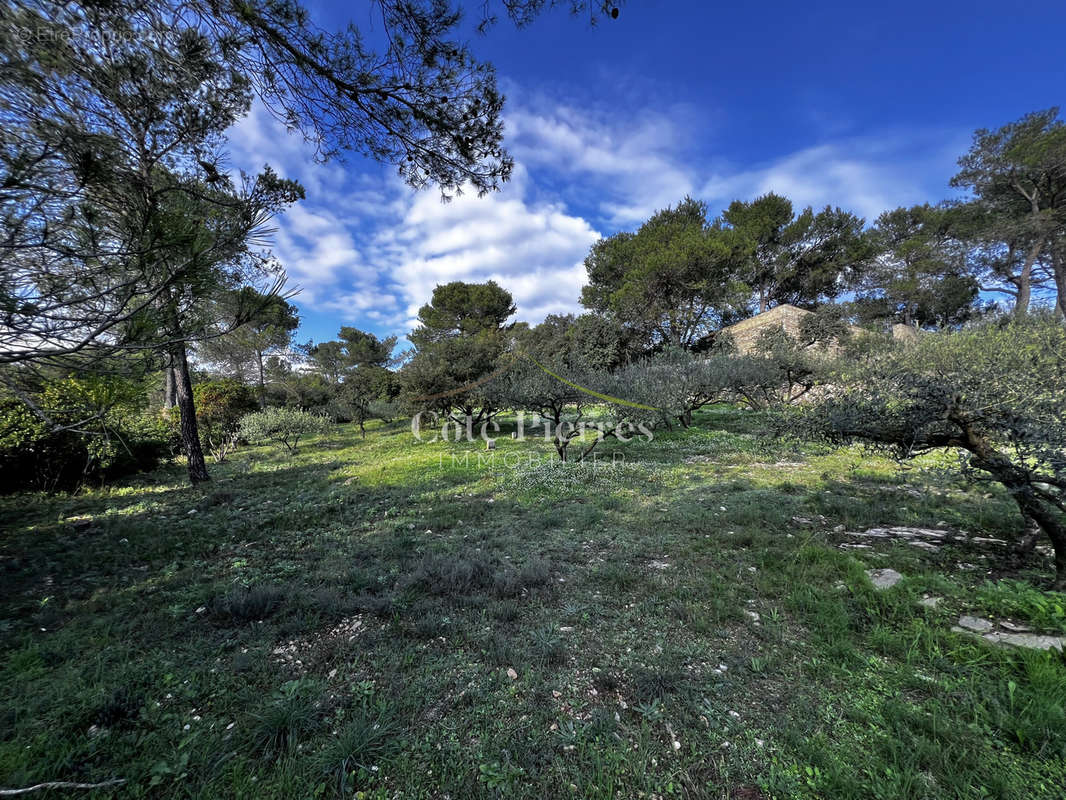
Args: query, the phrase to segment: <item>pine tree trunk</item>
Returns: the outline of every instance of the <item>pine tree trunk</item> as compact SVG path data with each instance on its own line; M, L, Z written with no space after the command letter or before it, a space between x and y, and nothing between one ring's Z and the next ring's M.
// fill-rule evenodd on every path
M1018 288L1017 298L1013 313L1017 316L1024 316L1028 314L1031 299L1032 287L1032 271L1042 249L1043 241L1038 241L1030 250L1020 273L1014 282Z
M259 380L259 402L260 408L265 408L266 404L265 383L263 359L263 355L261 351L257 351L258 372Z
M1031 287L1029 270L1027 269L1019 277L1017 282L1018 290L1016 302L1013 311L1014 315L1020 317L1027 315L1029 309L1031 298Z
M1066 255L1059 253L1053 253L1052 266L1054 279L1056 287L1056 306L1060 316L1066 321Z
M177 405L180 413L180 431L183 445L187 458L190 481L195 484L210 480L198 434L198 429L186 348L184 342L179 342L172 353L175 375Z
M173 366L168 364L165 371L164 380L164 395L163 404L165 408L173 408L176 404L176 381Z

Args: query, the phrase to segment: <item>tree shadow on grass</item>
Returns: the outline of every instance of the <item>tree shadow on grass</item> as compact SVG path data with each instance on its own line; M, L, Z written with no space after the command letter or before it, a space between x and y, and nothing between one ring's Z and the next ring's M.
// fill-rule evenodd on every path
M233 580L254 579L256 571L269 569L272 560L294 564L304 560L320 561L321 537L365 536L391 509L398 526L415 499L463 484L468 477L448 472L409 476L404 485L346 485L334 475L337 463L318 463L261 472L215 471L219 478L207 485L122 494L101 493L63 498L42 498L45 508L19 520L21 527L10 526L0 538L0 571L5 589L0 601L0 616L9 620L9 630L36 625L43 605L49 609L49 623L58 625L68 605L78 606L91 598L143 592L162 596L228 569ZM65 521L72 509L85 520ZM248 570L232 567L232 563L250 562ZM8 498L10 518L16 498ZM434 503L421 509L431 514Z

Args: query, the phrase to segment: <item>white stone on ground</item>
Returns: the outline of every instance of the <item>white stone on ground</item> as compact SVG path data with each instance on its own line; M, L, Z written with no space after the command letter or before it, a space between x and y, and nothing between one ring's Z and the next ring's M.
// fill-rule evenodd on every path
M867 575L876 589L881 590L893 587L903 578L902 574L891 568L865 570Z
M969 631L983 633L992 630L994 626L992 622L988 620L967 615L962 615L958 621L958 626Z

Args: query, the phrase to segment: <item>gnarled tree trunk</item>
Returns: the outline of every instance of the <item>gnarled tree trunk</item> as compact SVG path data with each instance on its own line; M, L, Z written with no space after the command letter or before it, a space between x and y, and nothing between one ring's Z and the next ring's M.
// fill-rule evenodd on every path
M974 455L973 466L990 474L1004 486L1015 501L1025 521L1035 523L1048 537L1053 547L1056 575L1052 587L1057 590L1066 590L1066 524L1050 503L1040 497L1034 489L1032 476L1024 467L1017 465L991 445L985 437L965 420L954 419L963 431L962 441L957 443Z

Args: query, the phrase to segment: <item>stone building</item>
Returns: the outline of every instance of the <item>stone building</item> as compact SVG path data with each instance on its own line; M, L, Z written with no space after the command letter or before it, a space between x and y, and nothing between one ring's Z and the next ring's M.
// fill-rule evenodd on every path
M788 304L782 304L759 314L722 329L723 333L728 333L734 340L739 354L747 354L752 350L758 338L763 331L776 327L781 328L793 338L799 338L801 321L806 317L811 316L813 312ZM921 332L912 326L897 324L892 326L890 331L892 338L901 341L913 341ZM856 326L850 326L851 332L856 335L867 331Z

